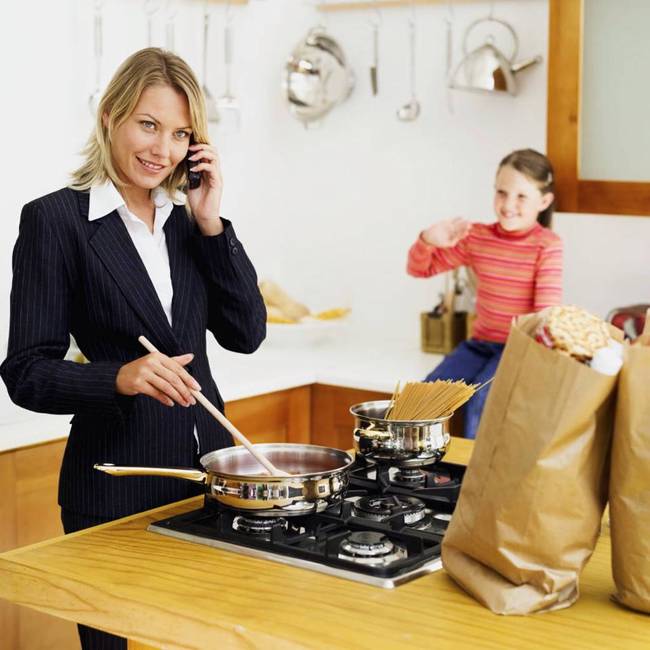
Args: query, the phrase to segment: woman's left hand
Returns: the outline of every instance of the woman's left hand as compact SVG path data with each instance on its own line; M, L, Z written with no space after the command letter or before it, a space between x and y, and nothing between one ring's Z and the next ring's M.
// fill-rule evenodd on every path
M189 161L194 164L191 170L201 173L201 183L197 189L188 190L188 199L191 210L203 235L211 236L220 234L223 230L223 224L220 218L220 207L223 189L223 182L218 155L212 145L201 143L189 145L189 151L193 152Z

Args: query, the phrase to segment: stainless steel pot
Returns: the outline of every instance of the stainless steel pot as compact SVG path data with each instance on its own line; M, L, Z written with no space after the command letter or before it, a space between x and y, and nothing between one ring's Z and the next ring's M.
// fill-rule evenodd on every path
M336 40L327 34L321 25L310 30L308 34L294 49L285 66L284 87L289 108L292 113L306 125L321 120L331 109L345 100L351 93L355 84L353 71L348 65L343 50Z
M341 500L348 484L348 472L355 459L352 455L341 450L313 445L281 443L255 445L276 466L292 475L288 477L271 477L244 447L230 447L210 452L201 457L200 462L205 470L117 466L110 464L95 464L95 469L116 476L161 476L178 478L205 484L208 497L234 509L252 511L261 516L290 516L320 512Z
M390 399L356 404L349 409L355 419L354 442L356 451L366 457L377 462L389 462L397 467L417 466L435 463L443 457L449 444L450 437L448 424L452 414L433 420L404 421L394 420L386 420L384 417L390 405Z

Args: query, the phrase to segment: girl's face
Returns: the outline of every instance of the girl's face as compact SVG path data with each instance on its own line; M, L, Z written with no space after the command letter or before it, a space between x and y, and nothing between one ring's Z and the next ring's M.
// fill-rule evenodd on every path
M495 187L494 208L498 221L503 229L510 232L523 231L532 228L535 224L539 213L551 205L553 198L553 194L549 192L543 194L535 181L507 164L499 169L496 178Z
M142 93L134 110L124 123L114 130L112 137L112 157L120 178L128 184L141 189L152 190L173 172L177 164L183 160L187 152L190 140L191 124L188 101L185 95L166 85L157 85L146 88ZM107 124L107 115L104 115L104 123Z

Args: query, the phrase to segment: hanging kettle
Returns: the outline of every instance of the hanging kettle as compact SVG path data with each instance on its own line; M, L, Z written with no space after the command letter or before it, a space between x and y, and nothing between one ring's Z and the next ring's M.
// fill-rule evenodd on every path
M450 88L483 92L506 92L514 96L517 92L515 74L522 70L542 61L542 56L537 56L514 63L519 47L519 42L513 27L505 21L489 17L474 21L467 29L464 36L463 45L464 57L455 70L449 83ZM507 58L494 44L494 37L489 35L483 45L468 53L467 43L469 34L476 26L485 22L498 23L506 28L511 34L514 46L511 57Z
M340 45L319 26L311 29L307 36L294 49L285 66L284 88L290 111L307 126L308 123L318 121L328 113L333 107L342 102L350 95L354 86L354 76L346 61L345 56Z

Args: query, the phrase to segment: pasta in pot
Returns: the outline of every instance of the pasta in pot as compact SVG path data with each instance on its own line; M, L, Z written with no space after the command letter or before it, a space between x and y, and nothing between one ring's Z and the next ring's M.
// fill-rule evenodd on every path
M468 385L463 381L437 380L433 382L408 382L400 392L399 387L399 381L392 397L391 406L385 415L385 419L405 421L414 420L434 420L453 413L471 398L477 390L485 385L473 384Z

